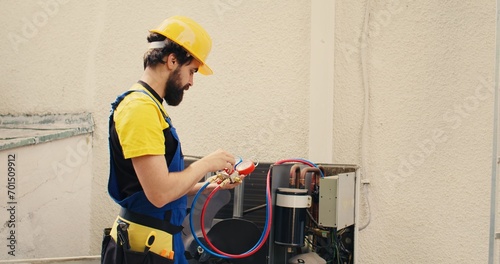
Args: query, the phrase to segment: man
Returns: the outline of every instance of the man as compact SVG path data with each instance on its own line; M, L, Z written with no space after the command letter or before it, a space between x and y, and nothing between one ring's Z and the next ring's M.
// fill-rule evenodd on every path
M182 102L183 95L193 84L193 79L196 72L206 75L213 74L206 62L212 43L208 33L196 22L186 17L175 16L165 20L161 25L151 30L148 38L149 48L144 55L144 72L139 81L113 103L110 119L110 174L108 189L111 196L122 208L107 238L103 242L102 263L187 263L180 231L187 207L187 195L194 194L203 186L199 182L207 173L225 169L233 169L235 162L234 156L224 150L218 150L204 157L185 168L180 141L170 119L163 106L163 99L168 105L175 106ZM238 184L229 184L223 188L233 188Z

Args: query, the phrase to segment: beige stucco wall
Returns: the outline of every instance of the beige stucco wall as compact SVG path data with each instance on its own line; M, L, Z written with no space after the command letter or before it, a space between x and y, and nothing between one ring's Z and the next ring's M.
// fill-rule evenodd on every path
M368 33L363 34L366 2L337 1L336 28L334 135L336 162L358 162L364 166L365 176L371 183L368 190L371 215L371 221L368 227L360 232L360 251L361 263L483 263L487 262L492 138L494 61L495 51L495 1L371 1ZM369 96L366 136L361 137L359 132L363 125L364 95ZM360 64L364 50L367 72L364 76ZM363 84L363 76L368 82L368 89ZM367 153L362 160L361 152Z
M359 235L359 263L483 263L487 260L490 188L495 32L495 2L491 0L463 1L444 1L385 0L370 2L368 28L363 34L367 1L335 1L335 36L333 134L333 163L363 164L364 178L370 181L362 198L361 225L372 221ZM241 155L271 162L281 158L308 157L308 147L311 1L224 1L81 1L69 0L13 1L1 0L0 50L2 79L0 113L92 112L96 123L93 139L93 178L91 206L92 238L95 242L88 250L89 254L98 255L102 228L110 225L117 209L106 193L108 165L107 118L111 101L140 77L147 30L171 15L182 14L192 17L204 25L214 40L214 47L208 61L216 73L211 77L198 76L179 108L167 108L181 135L185 154L204 155L220 147ZM364 119L364 95L369 96L366 123Z
M0 150L0 158L7 165L7 160L13 160L10 167L18 170L12 170L11 176L10 187L7 187L7 167L2 165L2 180L0 201L2 212L1 216L2 225L0 229L0 237L4 238L2 250L0 250L0 260L85 256L93 240L87 230L91 229L91 204L88 202L91 198L92 152L92 134L86 134L35 145L24 146L12 149ZM78 230L84 231L77 234Z

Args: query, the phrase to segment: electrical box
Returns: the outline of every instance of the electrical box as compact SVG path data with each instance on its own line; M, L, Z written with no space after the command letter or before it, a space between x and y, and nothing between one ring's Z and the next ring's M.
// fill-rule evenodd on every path
M328 176L320 179L319 212L319 224L326 227L333 227L340 229L353 225L355 221L354 218L355 210L354 212L355 204L355 172L349 173L342 173L335 176Z

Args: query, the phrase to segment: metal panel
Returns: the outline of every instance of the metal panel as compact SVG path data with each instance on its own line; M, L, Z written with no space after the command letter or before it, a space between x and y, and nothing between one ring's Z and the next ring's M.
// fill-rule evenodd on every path
M320 179L320 185L319 208L319 224L323 226L330 227L337 227L337 202L338 180L338 176L328 176Z
M319 224L328 227L336 227L340 229L354 224L355 182L355 173L344 173L336 176L330 176L320 179L319 219Z
M355 173L346 173L338 175L339 179L337 205L337 228L340 229L354 224L355 206Z

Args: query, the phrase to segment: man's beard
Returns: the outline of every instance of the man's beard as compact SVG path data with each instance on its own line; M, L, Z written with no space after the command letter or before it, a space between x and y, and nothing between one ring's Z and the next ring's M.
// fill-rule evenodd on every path
M169 77L166 83L165 94L164 98L167 104L172 106L176 106L179 105L183 98L184 90L188 88L189 88L189 84L182 86L180 79L180 73L179 69L175 69Z

